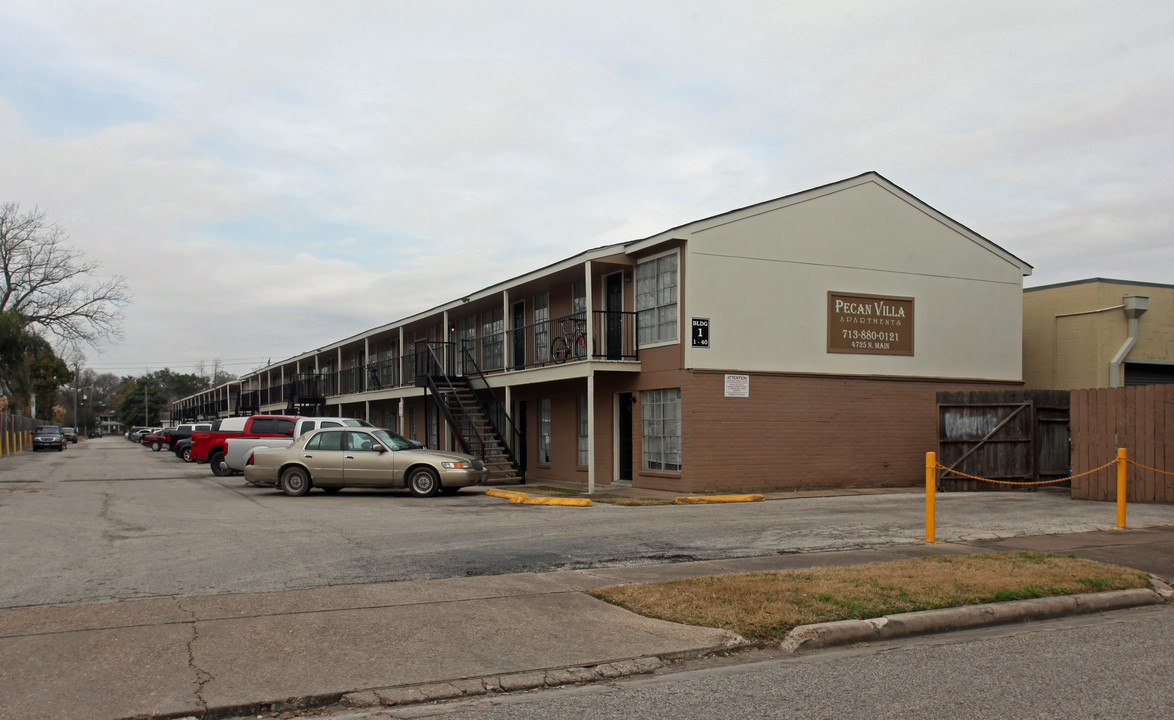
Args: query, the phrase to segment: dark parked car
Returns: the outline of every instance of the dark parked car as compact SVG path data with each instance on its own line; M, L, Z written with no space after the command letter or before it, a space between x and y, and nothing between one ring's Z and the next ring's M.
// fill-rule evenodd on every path
M92 439L97 438L102 438L102 433L101 429L95 428L88 431L88 437Z
M33 450L38 451L42 449L53 449L59 451L63 451L66 447L67 441L60 427L55 425L36 426L33 436Z
M156 452L161 450L163 446L167 444L167 437L161 429L160 431L142 435L140 443L145 447L147 447Z
M78 443L78 433L75 427L62 427L61 431L68 442L74 443Z

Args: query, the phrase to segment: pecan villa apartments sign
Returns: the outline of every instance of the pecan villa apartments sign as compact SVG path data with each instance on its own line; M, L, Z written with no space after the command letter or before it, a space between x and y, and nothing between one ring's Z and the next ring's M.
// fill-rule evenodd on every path
M910 297L899 297L848 293L828 291L828 353L914 355L913 321L914 299Z

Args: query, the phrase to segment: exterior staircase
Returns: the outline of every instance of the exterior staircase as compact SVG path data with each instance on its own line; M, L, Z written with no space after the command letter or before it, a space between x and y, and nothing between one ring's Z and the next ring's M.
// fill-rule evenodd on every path
M487 410L465 378L449 378L450 387L443 388L437 398L437 403L443 403L447 410L446 417L451 417L454 431L457 436L464 439L470 453L482 459L489 471L488 482L494 484L519 484L525 482L524 474L518 465L509 446L489 416Z
M416 376L416 386L425 388L456 437L462 451L482 460L489 470L487 484L525 484L525 470L512 450L509 440L513 435L513 424L501 403L496 398L470 353L463 351L460 363L455 362L458 354L454 351L436 352L445 344L425 342L418 346L416 367L425 372ZM455 370L459 364L463 372Z

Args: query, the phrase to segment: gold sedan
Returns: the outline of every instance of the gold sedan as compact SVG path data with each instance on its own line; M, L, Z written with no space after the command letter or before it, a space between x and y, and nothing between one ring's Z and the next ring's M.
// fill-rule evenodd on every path
M245 480L254 485L279 487L288 496L303 496L314 486L332 494L346 487L383 488L406 488L416 497L429 497L441 492L452 493L464 487L485 482L488 473L482 461L468 455L423 449L395 433L376 428L336 427L306 433L286 448L265 448L256 450L244 470Z

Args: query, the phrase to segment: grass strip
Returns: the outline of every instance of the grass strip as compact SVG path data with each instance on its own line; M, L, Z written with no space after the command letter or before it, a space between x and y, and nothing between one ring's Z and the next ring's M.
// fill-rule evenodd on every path
M780 641L797 625L849 619L865 619L897 613L1042 597L1132 588L1149 587L1148 575L1139 571L1066 555L1025 552L1007 552L972 555L938 556L846 566L823 566L809 569L708 576L657 583L610 586L589 592L595 597L649 617L685 624L729 629L754 642Z

